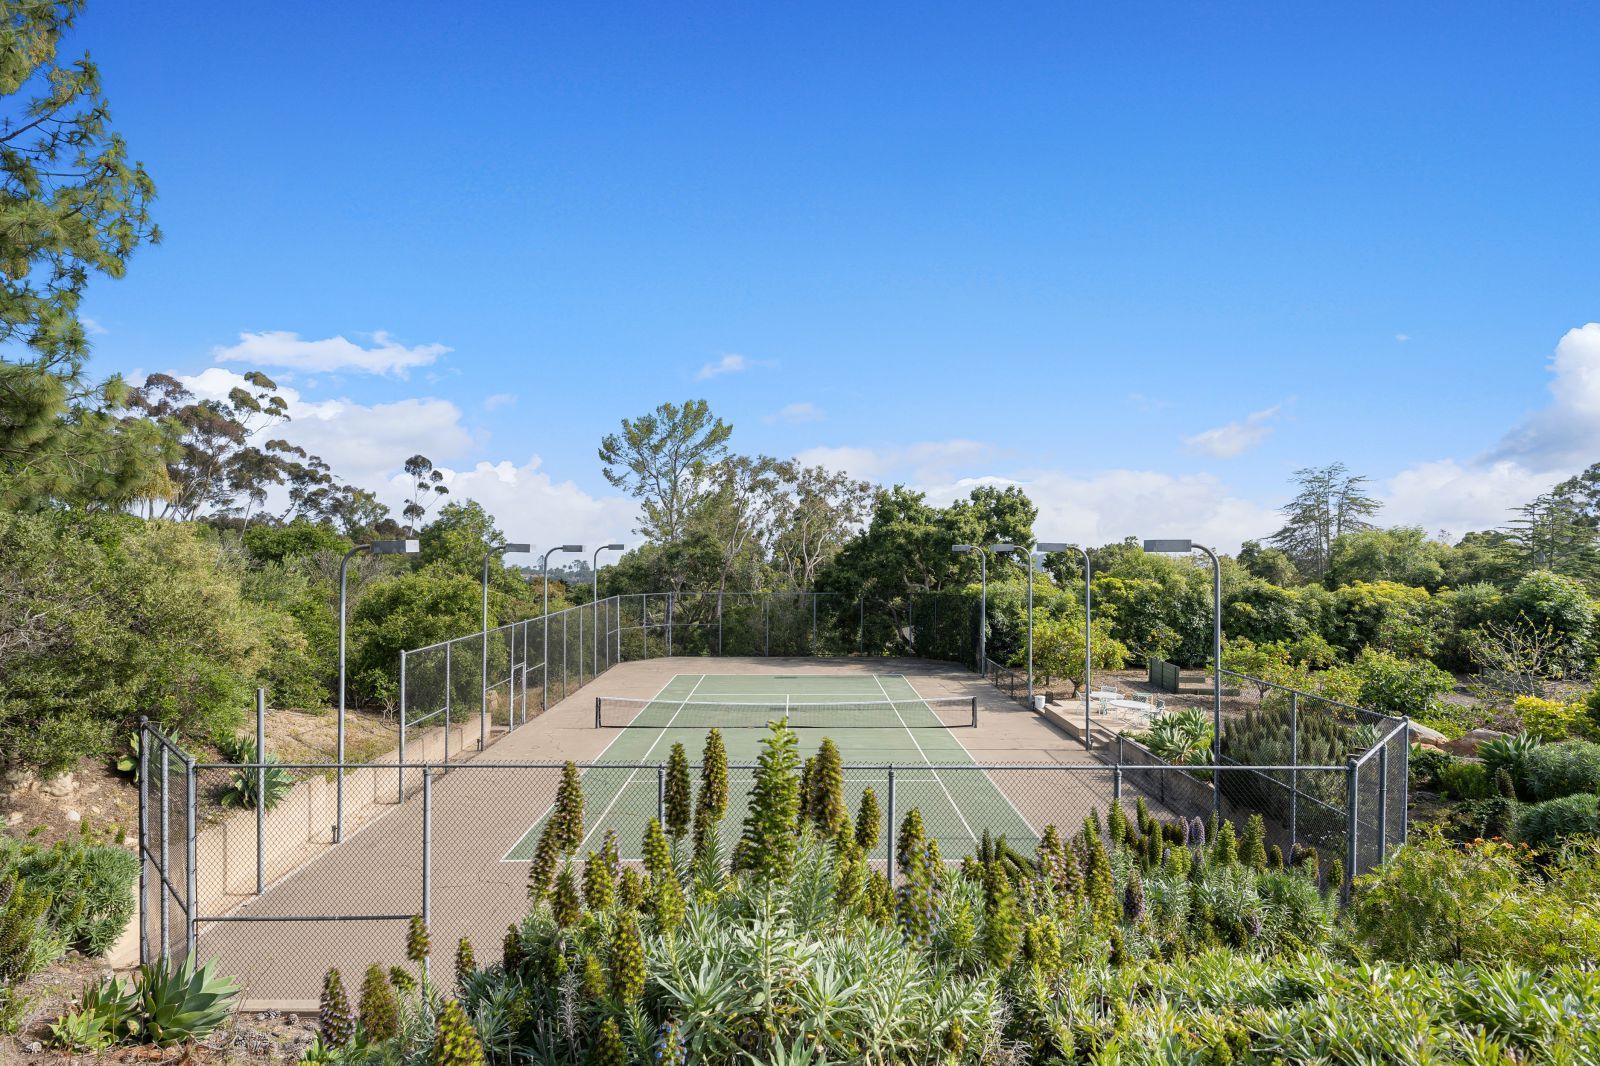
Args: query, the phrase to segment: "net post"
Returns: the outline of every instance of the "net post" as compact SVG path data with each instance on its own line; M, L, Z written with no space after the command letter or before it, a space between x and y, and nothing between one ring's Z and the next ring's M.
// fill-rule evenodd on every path
M970 698L970 726L975 729L978 727L978 700L975 695Z
M602 697L596 695L595 702L594 724L596 729L602 728Z
M894 766L890 765L887 772L887 792L886 803L887 821L885 837L887 873L888 881L892 889L895 883L895 846L896 824L895 818L896 796L896 774Z

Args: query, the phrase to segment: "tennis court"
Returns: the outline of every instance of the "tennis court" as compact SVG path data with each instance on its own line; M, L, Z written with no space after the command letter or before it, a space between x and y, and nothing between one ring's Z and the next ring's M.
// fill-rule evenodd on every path
M722 824L723 844L730 847L742 825L751 772L737 768L755 763L770 720L785 719L798 735L801 759L814 755L824 737L832 737L845 763L846 799L854 812L866 787L873 787L888 822L892 764L894 817L898 822L912 806L919 809L930 834L939 837L944 858L953 859L972 852L984 831L1029 848L1037 841L1034 830L964 747L958 736L975 723L971 698L923 698L904 675L871 673L846 675L677 674L650 699L597 698L595 728L615 734L584 774L585 838L579 853L598 847L608 829L616 832L625 858L638 858L643 828L660 810L661 771L674 743L681 743L697 768L709 727L721 729L730 760L730 809ZM501 861L524 863L532 859L548 809L527 828Z

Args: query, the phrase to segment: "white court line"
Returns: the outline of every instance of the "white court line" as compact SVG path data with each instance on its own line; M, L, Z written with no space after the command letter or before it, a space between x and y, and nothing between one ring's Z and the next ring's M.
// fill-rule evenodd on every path
M554 803L547 806L511 846L499 861L523 863L531 861L527 859L514 859L509 856L518 848L532 831L548 814L553 809ZM610 742L589 762L599 763L611 747L628 734L626 730L619 730ZM662 685L650 702L654 702L682 676L698 676L701 681L705 675L685 675L675 674ZM584 777L589 773L587 769L583 773Z
M961 810L936 770L931 771L934 779L946 796L948 801L965 828L970 840L976 842L978 838L973 832L972 828L965 818ZM927 766L933 766L932 762L927 757L916 737L914 732L906 724L897 707L894 707L896 717L900 720L902 727L907 733ZM894 703L882 681L880 676L874 675L880 689L886 700L892 704ZM933 714L930 706L929 713ZM916 690L912 688L914 695Z
M580 842L577 850L582 850L597 829L604 823L606 818L617 803L631 785L639 770L635 768L599 816ZM679 705L668 722L659 728L657 735L643 754L636 762L645 762L665 735L706 676L700 675L691 691Z
M1038 831L1016 806L1005 790L991 779L988 771L978 771L1002 797L1012 809L1022 824L1036 837L1040 836ZM915 688L904 675L890 675L896 676L906 683L915 695L933 712L927 698L917 693ZM970 760L977 764L977 760L973 759L971 753L965 751L965 744L961 745ZM957 743L961 743L960 738L956 737ZM1051 764L1039 764L1043 766Z

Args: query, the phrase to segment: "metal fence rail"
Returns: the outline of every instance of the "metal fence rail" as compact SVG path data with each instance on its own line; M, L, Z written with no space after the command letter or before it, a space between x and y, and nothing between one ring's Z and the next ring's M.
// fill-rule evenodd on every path
M306 841L304 819L268 814L267 849L294 858L260 886L250 874L263 857L248 854L256 833L236 833L237 823L260 817L249 811L206 825L196 808L234 776L276 768L316 782L337 766L321 763L200 763L152 728L145 729L151 766L159 765L161 751L180 762L186 843L182 859L159 832L141 835L141 933L141 959L182 958L196 952L250 975L254 998L292 998L286 981L304 979L301 952L283 952L279 930L284 923L318 925L315 979L330 964L359 972L368 962L398 963L403 934L395 927L418 914L430 924L436 944L495 939L527 909L524 884L535 838L554 803L564 763L411 763L398 767L412 784L402 804L363 826L337 847L327 837ZM1024 854L1033 849L1049 824L1072 832L1093 812L1142 800L1163 820L1202 818L1210 813L1210 798L1194 784L1203 775L1238 771L1231 765L1185 767L1142 763L1129 743L1121 760L1106 763L846 764L846 802L856 811L866 788L874 790L880 806L879 843L868 858L893 879L896 833L910 808L921 811L926 833L948 863L974 853L983 835L1002 836ZM583 855L614 833L624 862L642 861L644 833L651 820L668 821L665 763L579 763L585 803ZM728 856L742 829L741 808L755 781L755 764L729 766L731 809L718 828L720 848ZM1324 865L1337 854L1353 874L1385 845L1363 841L1370 823L1352 817L1355 832L1344 851L1318 840ZM1251 771L1329 774L1350 780L1351 765L1259 766ZM161 886L160 905L151 907L145 878ZM168 904L183 923L182 936L173 936ZM501 812L486 817L484 800L497 797ZM502 856L507 835L518 841Z

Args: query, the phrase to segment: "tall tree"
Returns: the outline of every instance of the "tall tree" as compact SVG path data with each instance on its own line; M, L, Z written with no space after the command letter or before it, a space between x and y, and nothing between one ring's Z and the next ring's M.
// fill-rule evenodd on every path
M0 265L0 505L31 509L59 502L115 508L159 489L165 440L159 428L144 420L117 417L126 388L119 379L94 384L82 374L89 347L78 307L91 275L122 277L127 259L140 245L160 239L147 211L156 189L141 164L129 161L125 142L113 131L97 68L86 57L65 64L56 58L61 39L83 7L82 0L0 0Z
M1543 569L1590 583L1600 581L1600 463L1583 474L1568 480L1520 507L1507 530L1523 570Z
M444 481L444 476L425 455L417 454L408 458L404 464L404 471L411 479L411 486L407 501L402 510L402 516L413 530L417 528L434 502L450 492Z
M690 521L707 494L716 490L712 476L717 465L726 455L732 426L713 416L705 400L688 400L681 406L666 402L641 417L622 420L620 433L604 436L598 453L606 480L641 501L643 523L637 531L659 544L672 544L684 536Z
M1268 540L1288 554L1301 572L1322 580L1327 572L1333 541L1343 534L1375 528L1369 519L1380 510L1382 504L1365 493L1366 477L1351 474L1342 462L1323 467L1297 470L1293 479L1300 491L1283 509L1286 523Z
M821 567L836 555L869 515L872 487L869 482L853 480L848 474L789 462L780 467L781 487L773 502L772 521L775 532L772 547L774 562L792 589L812 589Z

